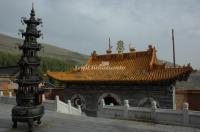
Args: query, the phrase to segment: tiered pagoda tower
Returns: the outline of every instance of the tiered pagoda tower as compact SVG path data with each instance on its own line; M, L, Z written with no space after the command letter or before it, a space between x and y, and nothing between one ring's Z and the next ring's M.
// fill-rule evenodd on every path
M37 26L38 26L43 23L42 22L40 18L35 19L35 12L33 6L32 8L29 19L27 19L23 17L22 20L22 24L26 24L27 25L25 33L22 29L21 31L22 37L26 37L23 43L24 44L19 46L19 48L22 52L22 54L21 58L18 63L20 70L19 76L17 78L16 83L18 83L18 89L16 92L16 99L17 105L13 107L12 112L13 129L17 127L17 122L23 122L28 123L29 129L29 131L32 131L32 129L34 121L37 121L38 125L42 122L40 120L44 113L44 107L42 104L41 97L41 93L42 95L43 91L40 87L39 89L39 84L41 83L42 79L38 74L37 72L37 68L40 64L40 59L37 55L37 52L41 50L41 44L37 44L37 38L38 38L42 35L40 30L37 30Z

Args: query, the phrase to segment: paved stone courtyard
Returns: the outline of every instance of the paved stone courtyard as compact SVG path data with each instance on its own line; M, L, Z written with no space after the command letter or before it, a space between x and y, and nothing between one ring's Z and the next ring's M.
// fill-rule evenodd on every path
M70 115L62 114L51 111L46 111L45 115L42 119L43 122L41 126L36 126L34 130L36 132L200 132L200 129L195 128L185 127L179 126L165 125L151 123L132 121L121 120L107 119L101 118L87 117L83 117ZM4 104L0 103L0 132L26 132L27 130L27 125L18 123L18 128L16 129L12 129L11 112L12 105Z

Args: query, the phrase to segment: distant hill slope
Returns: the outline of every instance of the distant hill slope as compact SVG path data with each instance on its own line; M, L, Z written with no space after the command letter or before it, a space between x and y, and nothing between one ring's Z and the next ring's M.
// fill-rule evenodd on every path
M42 56L47 57L49 57L62 60L64 61L68 61L75 62L79 64L84 64L87 60L89 56L72 51L65 49L54 46L53 45L45 44L42 43L42 44L44 47L44 52L41 50L39 54ZM11 37L0 33L0 50L1 52L5 52L13 54L20 54L20 51L18 49L17 44L21 44L22 42L22 40L17 38Z

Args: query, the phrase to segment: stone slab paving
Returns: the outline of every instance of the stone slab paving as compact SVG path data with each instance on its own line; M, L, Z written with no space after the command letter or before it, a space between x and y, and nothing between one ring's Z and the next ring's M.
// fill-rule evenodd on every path
M108 119L100 118L88 117L84 117L62 114L51 111L46 111L45 115L42 119L43 123L39 126L35 126L34 131L37 132L200 132L200 129L196 128L186 127L180 126L164 125L151 123L132 121L122 120ZM27 125L22 123L18 123L18 128L16 129L12 129L11 113L12 105L4 104L0 104L0 132L27 132Z

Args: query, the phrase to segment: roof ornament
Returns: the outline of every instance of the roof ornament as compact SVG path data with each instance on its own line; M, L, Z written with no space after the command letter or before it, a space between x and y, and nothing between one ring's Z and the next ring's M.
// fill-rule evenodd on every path
M154 49L155 51L155 47L153 47L150 43L148 46L148 50L146 51L153 52Z
M148 46L149 50L153 48L151 44L149 45Z
M111 54L112 52L112 50L111 50L113 46L111 46L110 37L109 38L109 47L106 51L107 54Z
M94 57L97 56L96 50L94 50L91 55L92 56Z
M117 48L116 49L119 54L122 54L125 49L124 46L124 42L121 40L120 39L117 43Z
M134 48L130 42L129 47L129 51L132 53L136 51L135 46Z

